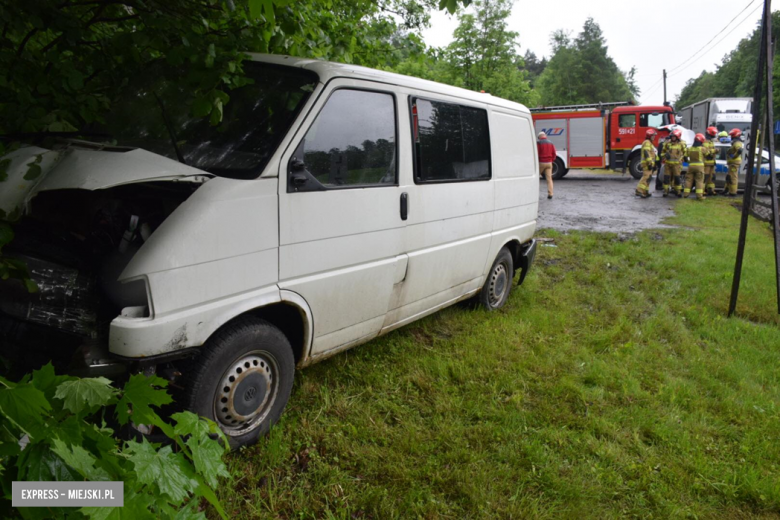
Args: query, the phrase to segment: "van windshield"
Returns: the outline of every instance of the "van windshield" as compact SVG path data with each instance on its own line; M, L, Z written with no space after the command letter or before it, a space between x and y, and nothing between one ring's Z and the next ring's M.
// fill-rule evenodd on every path
M247 179L259 176L316 85L319 78L312 72L296 68L246 61L243 65L245 73L253 83L229 91L230 101L224 106L223 119L219 125L211 125L208 117L195 117L192 112L194 97L189 86L177 80L177 74L168 70L162 75L146 74L145 78L155 78L153 82L146 81L128 85L123 95L112 107L111 115L100 130L111 135L119 145L141 148L177 160L177 147L185 164L219 176Z

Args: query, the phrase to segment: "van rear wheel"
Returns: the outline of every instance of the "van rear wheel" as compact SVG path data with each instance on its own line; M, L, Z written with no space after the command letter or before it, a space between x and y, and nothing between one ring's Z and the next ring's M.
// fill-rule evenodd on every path
M478 296L479 303L488 310L493 310L501 308L507 301L512 286L514 271L512 255L506 247L500 250L488 274L488 276Z
M295 362L291 346L287 338L278 328L259 318L245 316L231 322L209 339L201 356L194 361L187 376L187 395L185 401L186 408L217 423L226 435L232 449L253 444L278 420L290 396L294 378Z

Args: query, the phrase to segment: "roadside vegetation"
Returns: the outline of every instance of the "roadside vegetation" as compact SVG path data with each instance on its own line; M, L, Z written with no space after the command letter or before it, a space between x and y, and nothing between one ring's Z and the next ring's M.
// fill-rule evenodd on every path
M717 199L703 204L680 200L673 223L680 228L648 231L627 238L611 234L540 232L548 241L540 248L535 269L502 310L493 314L459 305L298 373L291 403L280 422L260 444L227 458L233 481L217 493L232 518L482 518L486 517L517 518L722 518L775 517L780 506L780 384L780 319L776 313L772 237L766 225L751 221L738 318L725 318L736 246L739 213L730 201Z

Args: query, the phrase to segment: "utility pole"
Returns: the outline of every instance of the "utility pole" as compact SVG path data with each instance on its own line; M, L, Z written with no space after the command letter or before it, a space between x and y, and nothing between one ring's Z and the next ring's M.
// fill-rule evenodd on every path
M665 69L663 71L663 81L664 101L664 105L666 105L667 101L667 90L666 85L667 73Z

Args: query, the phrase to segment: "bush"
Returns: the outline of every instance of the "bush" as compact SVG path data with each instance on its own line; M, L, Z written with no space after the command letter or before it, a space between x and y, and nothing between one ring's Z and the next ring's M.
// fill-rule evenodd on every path
M221 458L229 445L216 424L186 411L171 415L173 425L167 423L152 409L172 402L171 396L164 390L168 381L155 376L133 375L120 391L107 378L84 378L56 375L50 363L14 384L0 377L0 479L4 496L0 501L0 517L46 518L137 519L176 518L205 519L205 514L198 509L202 499L206 499L224 519L225 513L213 491L220 477L230 477ZM11 481L77 481L124 481L124 508L11 508ZM155 425L174 442L164 446L152 443L146 439L125 441L117 439L115 430L108 426L107 421L124 426L132 419L135 424Z

